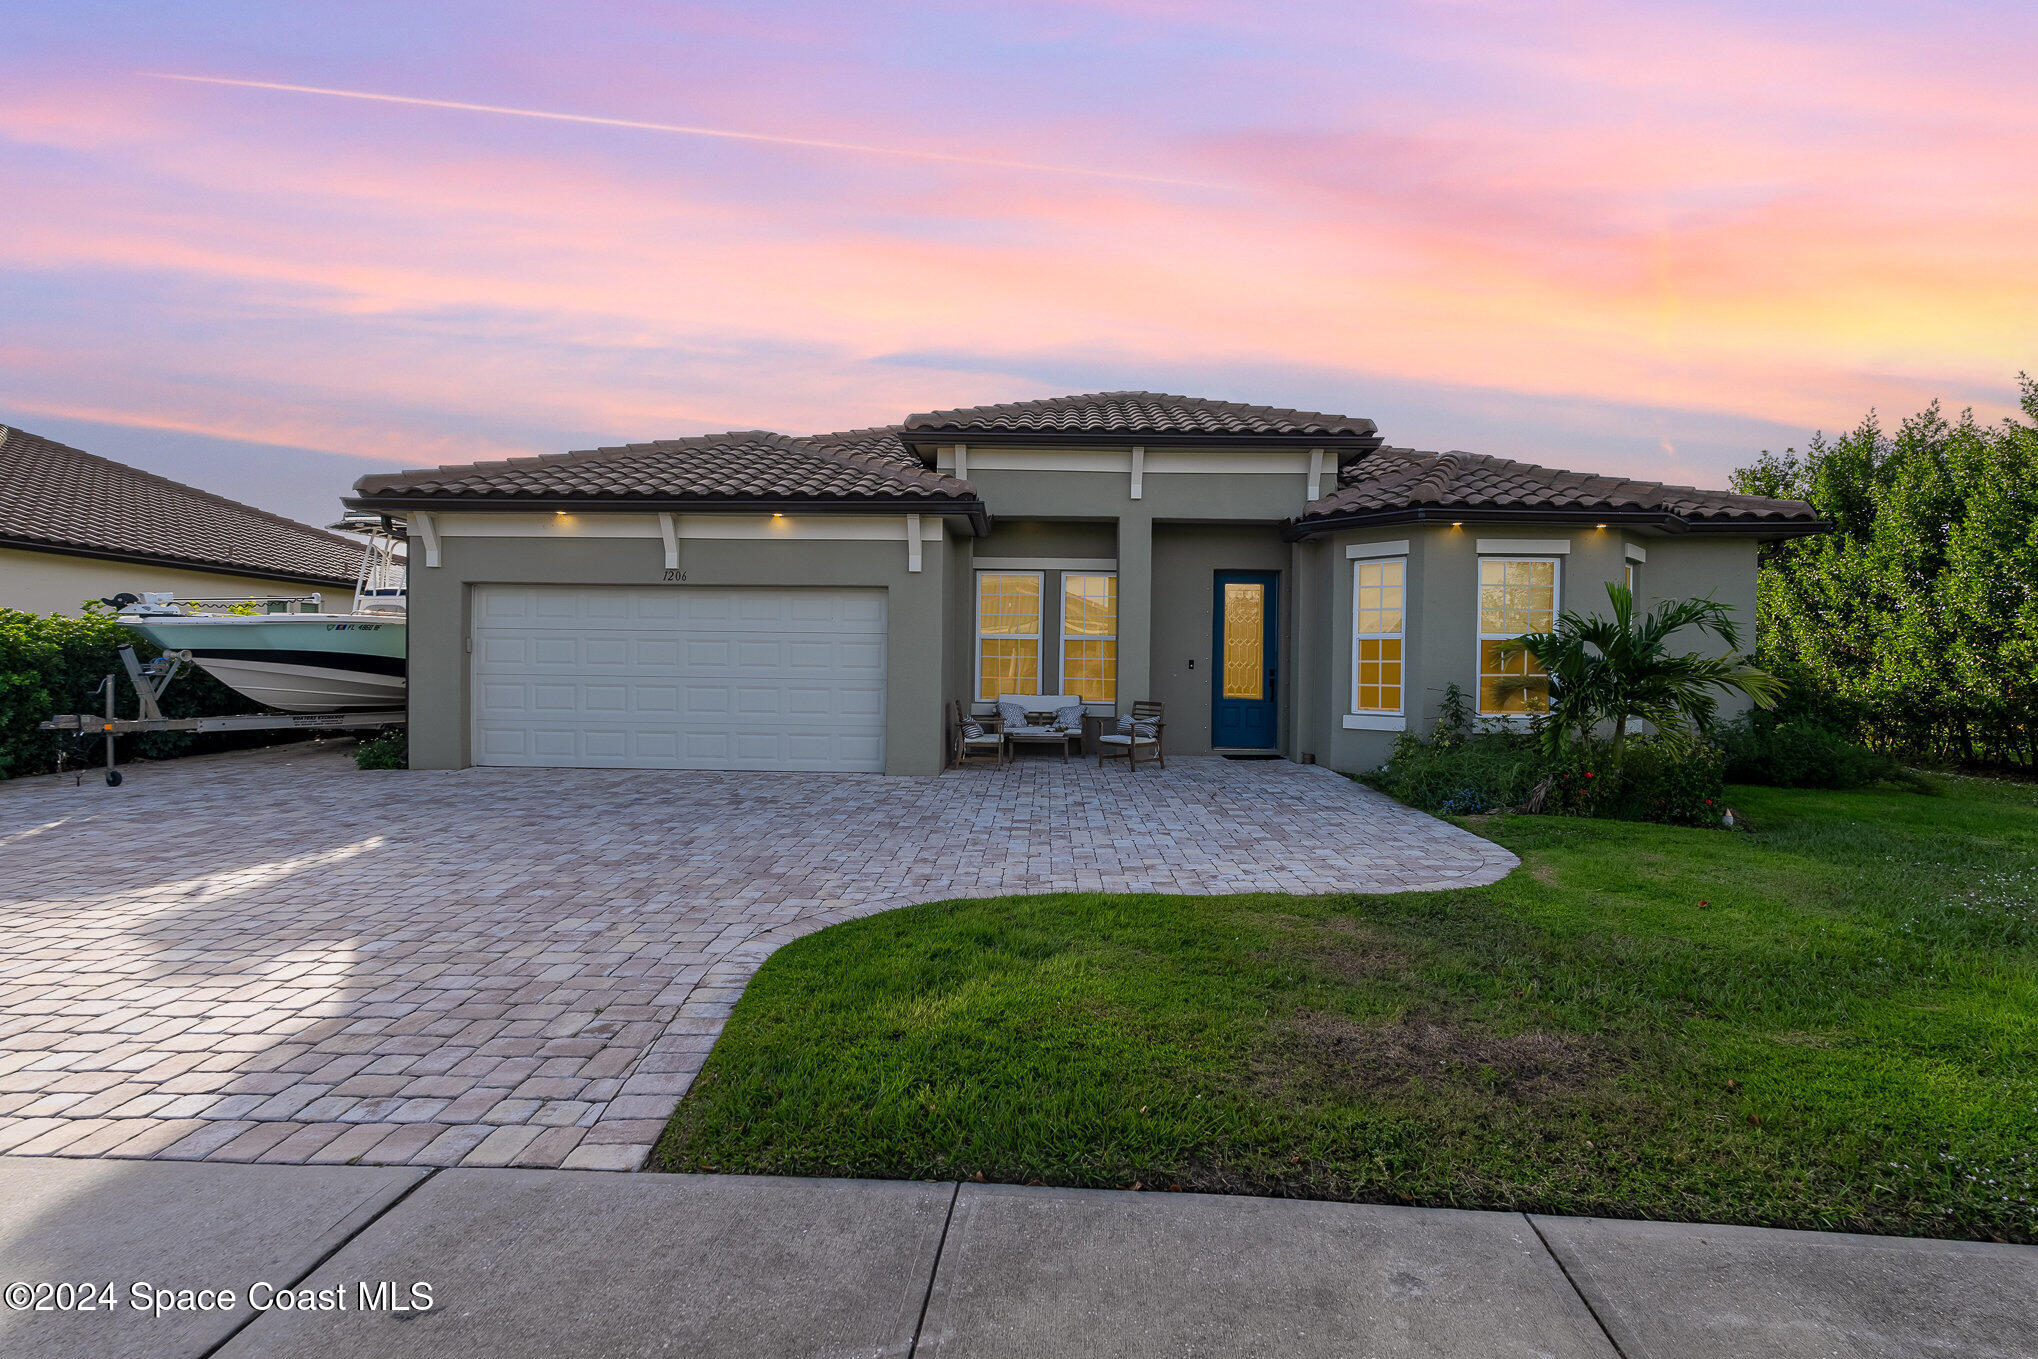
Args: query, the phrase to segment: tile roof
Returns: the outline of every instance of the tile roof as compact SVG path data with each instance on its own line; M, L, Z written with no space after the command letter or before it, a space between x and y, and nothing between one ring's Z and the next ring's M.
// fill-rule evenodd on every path
M359 541L304 524L11 427L0 425L0 542L18 546L66 549L113 558L178 564L256 576L352 587L364 550Z
M942 432L1117 434L1252 436L1354 438L1376 435L1376 426L1368 419L1141 391L1117 391L915 414L903 426L908 435Z
M845 505L950 501L981 514L984 507L970 484L926 467L924 453L936 440L963 434L1076 438L1141 436L1180 439L1319 438L1339 446L1342 463L1336 490L1308 506L1296 526L1356 516L1387 517L1420 509L1509 510L1558 514L1648 514L1689 523L1818 524L1809 505L1546 468L1467 453L1380 448L1373 421L1348 417L1145 392L1107 392L918 414L901 424L807 436L745 430L520 459L368 475L356 482L357 503L490 500L497 501L839 502Z
M356 481L356 496L362 500L417 499L754 501L759 500L868 502L948 500L976 503L968 484L924 467L898 440L896 428L860 430L803 438L762 431L739 431L518 459L369 475Z
M1654 514L1696 524L1764 523L1817 525L1818 517L1810 504L1550 468L1459 451L1425 452L1404 448L1380 448L1343 469L1337 489L1310 504L1297 523L1365 516L1387 517L1419 509L1508 510L1557 514Z

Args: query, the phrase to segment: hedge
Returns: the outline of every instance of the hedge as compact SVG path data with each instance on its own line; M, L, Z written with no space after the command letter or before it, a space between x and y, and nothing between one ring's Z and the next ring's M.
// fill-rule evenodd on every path
M0 607L0 780L59 769L60 755L72 766L103 759L103 738L41 731L37 724L60 712L104 712L104 697L93 692L107 673L118 673L116 713L125 718L136 714L136 698L118 659L118 646L131 643L145 661L160 652L105 611L95 611L83 617L33 614ZM226 715L262 711L259 706L195 667L186 667L166 693L160 706L167 717ZM276 734L256 732L197 735L192 733L148 733L118 738L117 759L159 759L207 750L228 749L268 743Z

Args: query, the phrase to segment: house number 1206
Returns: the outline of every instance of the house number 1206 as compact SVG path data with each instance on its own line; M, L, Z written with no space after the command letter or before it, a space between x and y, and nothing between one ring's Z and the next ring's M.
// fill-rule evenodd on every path
M684 583L688 580L685 571L676 569L664 569L662 579L664 583Z

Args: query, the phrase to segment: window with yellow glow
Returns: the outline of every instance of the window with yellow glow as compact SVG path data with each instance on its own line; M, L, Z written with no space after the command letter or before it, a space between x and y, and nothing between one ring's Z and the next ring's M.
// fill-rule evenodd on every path
M993 701L1001 694L1039 694L1042 580L1039 572L981 572L977 574L977 675L979 700Z
M1481 559L1479 563L1478 632L1479 646L1479 711L1483 714L1521 714L1546 712L1550 703L1546 672L1534 658L1521 650L1503 656L1503 643L1525 634L1551 630L1557 613L1558 562L1553 559Z
M1639 577L1637 565L1629 561L1625 566L1624 583L1632 598L1638 605L1639 601L1638 595Z
M1403 650L1406 559L1361 560L1354 563L1354 593L1353 708L1355 713L1398 713L1402 712Z
M1067 573L1063 577L1061 692L1079 696L1086 702L1115 703L1117 662L1116 635L1116 575Z

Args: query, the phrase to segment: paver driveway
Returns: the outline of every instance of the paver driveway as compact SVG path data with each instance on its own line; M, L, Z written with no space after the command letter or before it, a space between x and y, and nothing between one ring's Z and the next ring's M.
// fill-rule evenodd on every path
M638 1167L702 1062L743 984L780 943L838 920L925 900L1062 889L1186 893L1388 891L1493 882L1517 862L1507 851L1323 770L1284 763L1177 758L1165 772L1025 758L1008 767L913 779L858 775L502 770L360 773L343 752L298 747L137 767L121 790L57 777L0 785L0 1152L277 1161L532 1165L624 1169Z

